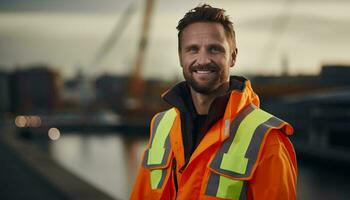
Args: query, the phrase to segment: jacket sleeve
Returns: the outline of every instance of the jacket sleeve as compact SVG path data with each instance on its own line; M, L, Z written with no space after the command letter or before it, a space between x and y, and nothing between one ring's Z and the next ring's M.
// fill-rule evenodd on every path
M152 190L151 191L150 179L150 175L149 170L143 167L142 163L140 163L140 166L138 174L131 193L130 200L137 200L144 199L148 199ZM148 142L147 148L151 147L150 146L152 135L153 123L156 116L156 114L151 121L150 130L150 135L149 144ZM143 154L142 160L144 159L144 155Z
M130 200L134 200L147 199L150 195L149 193L151 192L150 183L150 174L147 170L141 166L135 183L133 189L131 193Z
M288 138L282 133L278 130L274 130L267 136L264 148L263 146L261 157L260 157L258 166L252 179L248 184L248 199L259 200L266 200L264 199L273 200L296 200L297 167L296 157L293 146Z

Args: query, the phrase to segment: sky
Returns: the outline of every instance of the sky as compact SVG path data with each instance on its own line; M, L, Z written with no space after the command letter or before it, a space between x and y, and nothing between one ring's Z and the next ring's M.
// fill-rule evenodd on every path
M224 8L234 23L237 39L238 55L236 65L231 71L232 74L270 74L279 75L282 70L282 63L287 63L289 73L293 75L300 74L318 74L323 64L350 64L350 12L348 12L350 1L340 0L240 0L194 1L182 0L156 0L151 25L149 44L141 73L146 77L169 79L182 78L182 72L178 62L177 49L177 36L176 25L186 12L200 3L208 3L216 7ZM106 74L126 74L130 73L136 55L139 39L145 0L126 1L118 0L62 0L58 1L48 0L0 0L0 70L11 70L25 67L31 64L41 63L49 65L65 77L72 77L79 70L95 75ZM97 66L93 64L93 60L102 45L107 39L117 24L122 12L134 1L135 9L131 16L118 41Z

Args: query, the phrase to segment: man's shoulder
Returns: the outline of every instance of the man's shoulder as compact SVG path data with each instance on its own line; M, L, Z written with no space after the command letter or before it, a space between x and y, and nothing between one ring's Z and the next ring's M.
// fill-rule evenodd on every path
M289 137L285 135L282 131L283 130L277 129L273 129L273 131L272 129L266 138L265 145L266 146L267 146L271 147L276 145L279 146L279 145L283 145L284 138L288 138Z
M264 146L262 155L260 159L262 161L273 157L282 159L281 157L286 157L283 159L288 159L291 163L292 162L295 167L296 165L296 154L294 148L294 147L288 136L284 134L281 130L272 130L268 136L267 137Z
M270 117L266 118L269 119L262 124L265 126L266 126L266 128L271 130L273 132L277 132L284 135L289 136L293 134L294 133L294 129L292 125L288 122L281 118L274 115L274 113L269 112L264 109L256 107L256 109L258 109L264 113L265 113Z
M177 114L176 109L173 107L170 108L166 110L161 111L157 113L152 117L151 124L158 123L163 119L166 118L168 119L175 118Z
M158 116L164 115L169 112L174 112L175 111L175 107L170 107L170 108L160 111L154 114L153 117L154 118Z

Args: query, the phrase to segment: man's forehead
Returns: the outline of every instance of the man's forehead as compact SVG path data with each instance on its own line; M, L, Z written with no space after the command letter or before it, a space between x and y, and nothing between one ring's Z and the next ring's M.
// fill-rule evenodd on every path
M193 34L194 33L203 33L201 34L207 33L220 34L224 34L224 30L223 26L219 23L215 22L196 22L187 26L182 32L182 34L187 33L187 34L189 33Z
M223 27L220 23L208 22L198 22L191 24L184 29L181 35L182 41L187 40L200 40L204 38L209 39L206 37L210 37L210 38L215 40L222 41L226 40L226 37L225 32Z

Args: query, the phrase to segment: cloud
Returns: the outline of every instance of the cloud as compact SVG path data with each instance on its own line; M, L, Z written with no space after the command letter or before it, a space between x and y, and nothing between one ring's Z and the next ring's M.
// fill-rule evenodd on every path
M95 0L44 0L46 1L38 0L30 0L32 1L24 0L0 0L0 12L23 12L27 11L46 12L72 12L77 13L81 12L86 13L110 13L117 12L124 8L130 1L115 0L103 0L99 1Z

